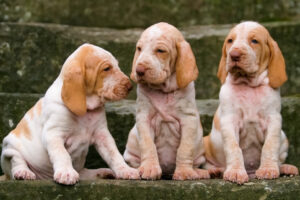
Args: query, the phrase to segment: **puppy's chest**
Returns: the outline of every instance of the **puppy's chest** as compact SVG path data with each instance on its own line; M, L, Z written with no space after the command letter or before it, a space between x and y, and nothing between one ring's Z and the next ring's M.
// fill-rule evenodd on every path
M250 131L250 129L262 129L263 132L266 128L267 121L269 105L268 104L268 98L270 98L270 89L267 87L261 87L255 88L239 86L232 86L230 94L231 98L230 97L231 102L230 103L233 109L232 112L236 115L239 125L241 129Z
M268 122L268 98L270 95L270 91L268 87L260 87L256 88L244 87L232 87L232 99L233 111L236 115L237 128L239 129L240 147L246 155L248 150L254 152L254 149L260 151L265 139Z
M158 94L154 93L154 94L148 96L150 100L152 106L152 110L150 114L150 121L151 125L157 137L159 134L162 138L164 136L169 137L169 131L173 134L178 135L180 131L180 122L177 116L176 102L176 98L174 94L173 93L169 94L165 94L159 93Z
M236 116L236 126L239 133L239 145L243 153L244 160L246 169L249 173L253 173L259 166L260 163L261 151L266 135L268 123L268 99L271 95L271 91L266 87L253 88L245 87L233 87L232 94L232 99L233 111Z
M94 113L96 112L90 113L89 112L85 115L77 118L76 122L73 127L72 132L66 140L65 145L68 151L71 155L73 157L81 156L81 154L85 154L91 142L92 137L99 123L99 113Z

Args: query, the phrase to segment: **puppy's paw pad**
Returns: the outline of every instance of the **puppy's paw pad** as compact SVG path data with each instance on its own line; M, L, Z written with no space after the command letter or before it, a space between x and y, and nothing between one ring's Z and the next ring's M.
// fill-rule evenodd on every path
M115 172L117 180L118 179L131 179L135 180L140 179L139 171L136 169L129 167L122 167L120 168Z
M21 170L16 170L18 171L14 172L13 177L17 180L34 180L36 179L36 175L34 173L27 169L19 169Z
M148 162L141 165L138 170L140 175L142 179L150 180L154 180L159 179L161 178L162 172L161 168L159 164L151 163Z
M279 174L279 169L277 168L265 167L267 168L260 168L255 172L256 178L261 179L274 179L279 177L280 173Z
M297 167L293 165L288 164L284 164L280 166L280 174L287 175L299 175L299 172Z
M78 182L79 178L79 174L72 168L68 168L64 169L59 169L55 171L54 176L54 180L58 183L66 185L73 185Z
M224 172L223 179L225 180L233 182L240 184L242 184L246 182L248 182L249 178L247 173L245 169L228 169Z

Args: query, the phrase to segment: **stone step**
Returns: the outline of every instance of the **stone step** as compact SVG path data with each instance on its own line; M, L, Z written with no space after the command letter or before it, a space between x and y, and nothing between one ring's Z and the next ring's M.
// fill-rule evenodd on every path
M25 113L39 99L41 95L33 94L16 94L0 93L0 141L14 128ZM106 110L109 129L115 140L120 152L124 152L128 134L135 122L135 100L124 100L119 102L107 103L106 106ZM300 167L300 138L298 135L300 128L300 95L298 96L282 98L282 107L283 129L287 135L290 143L289 155L287 163L291 163ZM204 135L207 135L211 129L213 115L218 105L218 100L212 99L206 100L197 100L197 105L201 116L201 120L204 130ZM95 150L91 147L87 160L86 166L90 168L98 168L96 167L106 166Z
M130 71L136 43L143 29L131 29L121 30L102 28L97 28L75 27L62 25L48 24L0 23L0 92L42 93L44 93L57 76L64 61L78 46L85 42L88 42L102 47L113 53L119 61L121 68L128 75ZM196 83L197 99L218 98L220 83L216 76L222 46L224 38L229 31L232 25L208 25L206 26L192 26L181 29L187 39L191 44L197 60L197 64L200 72ZM300 37L296 36L300 34L300 21L296 22L292 22L268 23L264 25L270 30L271 34L278 43L285 57L289 79L287 83L282 87L281 92L283 96L300 93L300 72L299 68L300 64ZM135 99L135 89L130 93L129 98Z
M52 1L42 0L2 0L0 7L0 21L15 22L40 22L64 24L80 26L109 27L119 28L138 27L146 27L154 23L161 21L166 21L178 26L186 26L204 24L216 24L237 23L243 20L254 20L263 22L274 21L292 20L299 17L300 4L299 0L281 0L275 1L271 0L257 1L247 0L241 1L221 0L169 0L163 1L159 0L143 1L137 0L129 2L124 0L116 0L112 1L98 0L83 1L79 0L56 0Z
M194 181L172 181L168 180L152 181L109 180L86 181L82 181L74 186L63 186L50 181L0 181L0 196L1 200L12 200L53 199L62 199L66 200L83 199L121 200L155 200L162 199L185 200L206 200L210 199L251 200L283 200L294 200L299 198L300 194L300 180L298 176L294 178L283 178L267 181L253 180L241 186L217 179Z

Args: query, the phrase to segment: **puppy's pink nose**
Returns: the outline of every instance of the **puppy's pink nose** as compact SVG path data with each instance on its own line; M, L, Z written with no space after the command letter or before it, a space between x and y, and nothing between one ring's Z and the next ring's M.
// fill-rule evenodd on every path
M138 65L136 69L136 72L138 76L144 76L146 69L143 65Z
M236 50L234 50L230 52L230 56L233 62L234 61L240 61L241 56L241 52Z

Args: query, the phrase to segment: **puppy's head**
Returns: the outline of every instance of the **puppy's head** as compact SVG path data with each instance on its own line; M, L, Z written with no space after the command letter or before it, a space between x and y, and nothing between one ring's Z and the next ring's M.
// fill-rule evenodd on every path
M129 79L119 68L117 60L107 51L99 47L89 44L85 44L81 46L73 53L69 57L65 62L62 69L63 84L61 94L64 103L75 115L84 115L89 109L91 110L103 105L105 101L118 100L125 98L132 86Z
M222 57L219 65L218 76L223 84L229 72L235 81L251 80L251 79L256 77L266 70L268 71L269 85L274 88L280 87L287 79L285 68L285 64L283 56L276 42L272 38L266 28L255 22L243 22L234 27L227 36L224 42L222 52Z
M166 23L158 23L147 28L142 34L137 43L132 67L132 71L130 76L133 81L140 83L146 83L156 85L164 84L169 77L176 71L176 79L178 87L182 88L186 87L189 83L197 78L198 74L195 58L189 43L184 40L184 38L178 29L171 25Z

